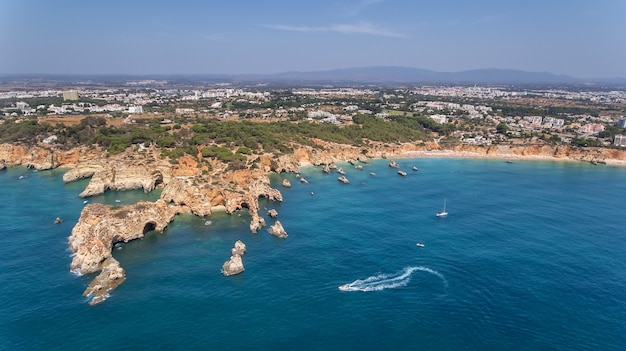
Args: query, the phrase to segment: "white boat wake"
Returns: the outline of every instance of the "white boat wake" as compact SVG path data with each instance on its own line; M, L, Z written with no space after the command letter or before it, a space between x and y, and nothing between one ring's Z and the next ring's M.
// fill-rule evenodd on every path
M395 274L381 274L374 276L372 276L362 280L360 279L350 283L339 286L339 290L344 291L362 291L364 292L379 291L386 289L392 289L405 286L410 282L412 274L417 271L427 272L436 276L442 280L445 288L448 288L448 283L445 277L437 271L427 267L421 266L417 266L415 267L407 267Z

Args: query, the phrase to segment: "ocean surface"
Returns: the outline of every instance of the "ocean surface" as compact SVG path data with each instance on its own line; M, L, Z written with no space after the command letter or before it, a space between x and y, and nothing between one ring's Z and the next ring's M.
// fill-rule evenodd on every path
M103 304L91 307L81 295L93 276L77 276L68 271L71 259L67 239L85 204L78 196L87 181L62 184L63 170L39 171L13 168L0 172L0 350L191 350L626 350L626 168L580 163L454 159L399 159L408 176L401 178L385 159L366 163L362 172L347 164L339 164L346 170L350 184L338 183L336 173L325 175L318 166L300 170L310 184L300 183L292 173L272 176L273 185L283 193L283 203L261 200L261 214L274 207L289 236L285 240L272 237L264 227L257 235L249 233L247 212L213 215L211 225L191 215L177 217L162 235L150 231L144 239L122 245L113 251L128 276ZM226 278L219 271L236 239L247 244L243 274ZM88 200L115 205L158 198L159 193L108 192ZM448 217L436 217L446 200ZM279 184L287 177L293 186L287 190ZM63 218L62 224L53 224L55 217Z

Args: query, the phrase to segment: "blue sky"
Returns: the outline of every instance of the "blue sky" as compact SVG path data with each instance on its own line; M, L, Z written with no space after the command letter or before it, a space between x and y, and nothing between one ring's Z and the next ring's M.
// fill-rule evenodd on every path
M53 73L118 74L268 73L388 65L450 71L485 68L502 68L556 73L579 77L626 77L626 0L372 0L336 1L258 0L190 1L6 0L0 0L0 73Z

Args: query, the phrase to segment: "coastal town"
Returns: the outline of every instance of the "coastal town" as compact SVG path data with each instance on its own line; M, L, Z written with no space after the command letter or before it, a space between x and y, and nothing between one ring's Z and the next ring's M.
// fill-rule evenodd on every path
M166 126L184 125L202 119L239 121L294 122L307 122L340 126L352 125L359 116L372 116L382 121L414 120L433 132L433 136L440 143L483 145L504 144L559 144L604 147L626 147L626 91L607 88L595 89L588 87L561 87L548 89L544 87L487 86L345 87L300 87L238 86L232 83L217 83L207 87L190 86L180 87L165 80L124 81L121 86L107 87L88 87L74 86L69 89L39 89L5 86L0 93L0 123L18 123L24 120L36 120L40 123L73 124L88 116L105 118L108 125L137 125L150 121ZM46 139L49 144L56 138L50 134Z

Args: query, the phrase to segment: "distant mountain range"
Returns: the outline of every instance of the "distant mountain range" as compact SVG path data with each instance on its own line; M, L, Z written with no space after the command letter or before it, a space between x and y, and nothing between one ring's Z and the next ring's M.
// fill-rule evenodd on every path
M403 84L416 83L459 84L562 84L603 83L626 84L626 78L606 79L581 79L563 75L557 75L546 72L534 72L506 69L480 69L455 72L441 72L430 70L406 67L390 66L367 67L338 69L323 71L297 72L289 72L261 75L240 76L239 79L266 79L276 81L307 82L333 82L376 83L399 83Z

